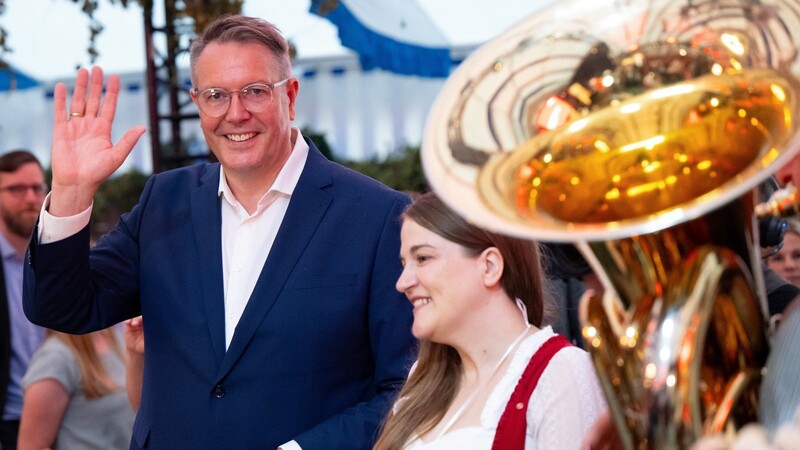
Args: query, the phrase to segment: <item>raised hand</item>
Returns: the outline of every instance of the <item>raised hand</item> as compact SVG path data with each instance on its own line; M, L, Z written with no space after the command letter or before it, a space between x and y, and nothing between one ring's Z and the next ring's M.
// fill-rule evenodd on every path
M609 412L607 411L601 416L600 416L584 438L581 446L581 450L623 450L624 448Z
M134 318L126 320L125 323L124 333L126 348L130 354L138 356L144 354L144 336L142 322L142 317L139 316Z
M94 194L100 185L119 168L146 129L141 125L128 130L115 146L111 140L111 132L120 84L118 76L113 75L108 78L105 98L103 98L103 71L98 67L94 67L90 77L87 69L78 69L74 89L68 112L66 108L66 86L62 83L57 84L54 91L54 127L51 160L53 174L49 213L55 216L67 216L77 214L90 206Z
M125 329L124 334L127 353L126 364L126 391L129 400L134 410L138 410L140 405L144 366L144 335L142 321L142 317L140 316L125 321Z

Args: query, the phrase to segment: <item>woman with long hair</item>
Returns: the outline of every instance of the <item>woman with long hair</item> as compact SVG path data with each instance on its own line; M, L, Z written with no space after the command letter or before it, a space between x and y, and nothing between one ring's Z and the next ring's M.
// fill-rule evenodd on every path
M541 327L544 301L542 272L537 245L532 242L491 233L472 225L456 214L431 192L418 198L405 212L401 235L401 258L404 268L396 286L414 306L413 334L420 340L419 356L375 446L375 450L501 449L577 449L585 433L605 409L605 404L588 354L554 333L550 327Z
M129 448L135 414L128 401L125 389L125 357L115 330L111 328L84 335L72 335L48 330L48 337L42 346L34 355L23 380L24 394L18 446L18 450L63 449L89 449L108 450Z

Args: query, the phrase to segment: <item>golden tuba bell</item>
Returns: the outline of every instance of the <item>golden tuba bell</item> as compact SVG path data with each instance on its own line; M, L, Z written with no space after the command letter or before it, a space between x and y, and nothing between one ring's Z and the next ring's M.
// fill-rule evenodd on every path
M797 118L800 107L800 68L796 50L800 41L800 1L672 1L566 0L541 10L477 50L451 75L429 114L422 150L423 167L433 189L454 209L479 225L495 231L539 240L576 243L604 285L605 295L588 298L582 306L583 331L624 446L628 449L688 448L703 435L756 420L758 388L768 350L767 312L755 224L755 188L800 147Z

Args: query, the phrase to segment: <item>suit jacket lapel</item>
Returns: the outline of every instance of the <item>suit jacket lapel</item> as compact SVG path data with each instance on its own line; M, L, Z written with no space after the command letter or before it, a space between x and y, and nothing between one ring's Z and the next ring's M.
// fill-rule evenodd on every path
M209 170L202 178L200 186L192 193L191 200L192 222L196 247L198 252L200 264L198 265L203 287L202 292L212 345L218 363L222 362L225 352L224 296L221 240L221 218L220 203L218 194L219 180L219 165L209 165Z
M290 200L289 206L280 227L272 248L237 327L217 377L222 379L242 353L281 292L289 276L323 218L332 200L323 188L331 183L330 164L308 139L310 149L305 166Z

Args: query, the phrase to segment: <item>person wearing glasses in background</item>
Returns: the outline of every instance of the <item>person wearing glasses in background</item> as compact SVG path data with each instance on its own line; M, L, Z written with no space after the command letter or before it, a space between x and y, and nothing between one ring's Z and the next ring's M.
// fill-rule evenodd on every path
M22 302L23 266L25 251L47 191L44 172L37 158L26 150L15 150L0 156L0 253L2 260L0 267L0 298L0 387L0 410L2 417L0 424L0 447L4 450L14 450L16 445L23 400L22 380L32 356L44 340L45 330L31 323L24 315Z
M287 43L273 25L256 17L224 16L212 23L191 45L192 98L198 107L203 134L219 163L196 165L153 175L147 182L138 205L89 251L89 215L95 189L119 167L145 129L139 126L128 131L114 147L110 135L119 87L119 77L109 77L104 97L102 70L79 70L69 107L63 83L54 88L55 126L52 153L53 187L30 248L30 261L26 268L25 311L33 322L65 332L84 334L142 314L144 338L143 374L140 405L133 428L131 448L371 449L378 427L406 377L414 355L411 306L393 287L402 267L399 262L399 216L411 198L326 159L292 124L299 84L292 75Z

